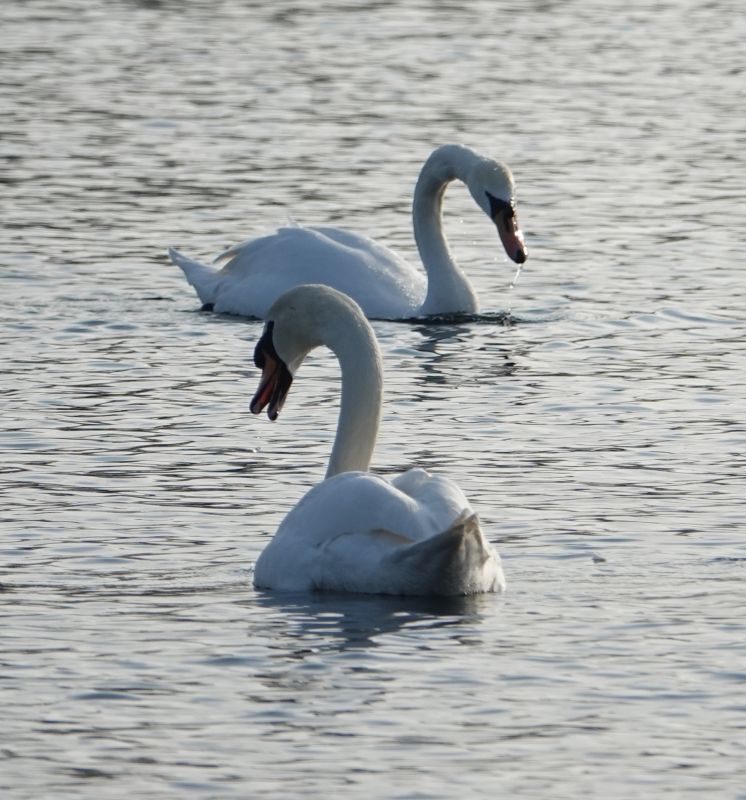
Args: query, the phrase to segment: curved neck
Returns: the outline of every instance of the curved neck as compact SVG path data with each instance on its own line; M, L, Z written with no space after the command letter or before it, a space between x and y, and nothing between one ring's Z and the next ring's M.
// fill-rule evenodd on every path
M427 294L421 312L426 315L457 311L470 313L478 311L477 298L467 278L453 260L442 227L442 203L446 186L455 179L466 182L470 170L480 159L479 155L469 148L459 145L445 145L436 149L423 165L414 191L413 214L414 234L420 256L428 278Z
M367 471L370 465L379 427L382 401L382 367L379 350L372 329L363 317L352 320L339 320L343 325L336 326L336 336L324 342L333 351L339 360L342 376L340 412L336 435L326 475L327 479L339 473L358 470Z

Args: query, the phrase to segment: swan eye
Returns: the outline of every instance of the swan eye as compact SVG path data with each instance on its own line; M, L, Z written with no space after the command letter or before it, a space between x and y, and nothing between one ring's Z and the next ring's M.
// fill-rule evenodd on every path
M516 213L514 200L507 201L497 198L487 191L486 193L490 206L490 217L494 220L496 220L498 216L502 216L507 220L512 219Z

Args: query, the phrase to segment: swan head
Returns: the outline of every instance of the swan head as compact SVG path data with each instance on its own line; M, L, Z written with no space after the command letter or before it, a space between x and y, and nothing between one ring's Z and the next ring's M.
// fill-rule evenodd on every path
M467 176L466 183L474 200L496 225L500 238L507 255L516 263L521 264L526 261L528 254L523 235L518 224L514 194L514 183L512 175L508 167L502 163L488 159L481 159L476 163Z
M304 285L295 287L278 298L269 310L263 333L255 348L254 363L262 372L259 386L250 405L251 412L258 415L266 406L269 419L275 421L284 404L295 374L308 353L323 344L337 351L340 337L346 335L340 328L344 323L368 327L363 313L353 299L326 285Z

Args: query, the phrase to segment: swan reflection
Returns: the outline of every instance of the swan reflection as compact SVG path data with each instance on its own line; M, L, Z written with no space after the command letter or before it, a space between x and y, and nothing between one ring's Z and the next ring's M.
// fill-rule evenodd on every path
M479 625L484 615L495 607L496 597L489 595L481 595L454 597L414 597L336 593L277 593L256 591L255 603L270 613L260 621L262 626L270 625L273 641L287 658L301 658L313 652L371 648L379 646L380 637L414 627L425 632L450 628L457 637L460 630L473 639L475 625Z

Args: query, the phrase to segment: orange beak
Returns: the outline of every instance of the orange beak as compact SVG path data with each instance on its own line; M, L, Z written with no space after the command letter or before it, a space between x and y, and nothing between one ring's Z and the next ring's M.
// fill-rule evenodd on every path
M293 376L275 350L272 338L273 323L268 321L264 332L255 349L254 358L255 365L263 371L258 388L250 404L251 413L258 414L266 407L268 416L271 421L276 420L283 406L293 380Z
M519 228L514 199L506 200L498 198L487 192L490 208L490 216L496 226L505 251L509 258L519 264L523 264L529 256L522 232Z

